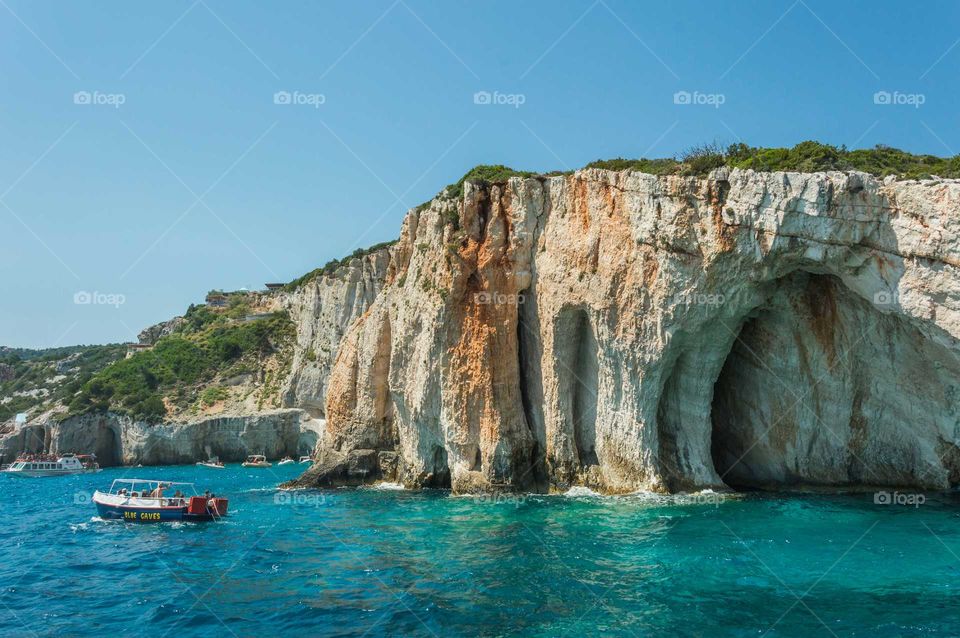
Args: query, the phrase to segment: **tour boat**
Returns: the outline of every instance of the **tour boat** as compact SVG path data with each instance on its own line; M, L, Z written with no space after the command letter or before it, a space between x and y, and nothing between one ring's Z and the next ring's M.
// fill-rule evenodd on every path
M153 480L131 479L115 479L108 492L95 491L92 498L102 519L149 523L154 522L199 522L217 520L227 514L228 500L209 493L198 495L193 484ZM192 493L188 496L183 490L188 490Z
M21 456L12 464L2 471L9 476L30 478L79 474L84 473L92 473L100 471L100 467L95 461L95 455L82 455L66 454L54 460L54 456L38 455Z
M284 457L283 459L278 462L278 466L281 465L291 464L295 462L294 461L293 459L289 457Z
M214 457L205 461L197 462L196 465L210 468L219 469L224 469L224 464L220 461L218 457Z
M265 468L273 466L263 455L249 455L246 460L242 463L242 467Z
M301 456L298 462L302 464L303 463L311 463L313 459L309 456Z

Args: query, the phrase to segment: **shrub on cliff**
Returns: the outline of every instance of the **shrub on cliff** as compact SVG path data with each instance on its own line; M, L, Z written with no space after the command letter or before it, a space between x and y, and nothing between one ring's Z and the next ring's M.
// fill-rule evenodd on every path
M0 407L0 422L12 418L16 413L42 410L67 400L97 372L124 355L127 347L119 343L96 346L74 346L40 350L1 348L2 354L1 360L7 367L7 374L0 377L0 395L5 401Z
M153 422L160 420L168 413L162 397L175 402L188 400L194 393L182 392L184 388L205 384L232 370L235 362L245 360L257 362L292 343L295 329L286 313L276 313L272 316L250 322L230 323L215 321L203 324L193 333L172 335L160 339L152 349L134 354L107 367L87 381L69 404L70 413L80 413L109 410L129 415L135 419Z

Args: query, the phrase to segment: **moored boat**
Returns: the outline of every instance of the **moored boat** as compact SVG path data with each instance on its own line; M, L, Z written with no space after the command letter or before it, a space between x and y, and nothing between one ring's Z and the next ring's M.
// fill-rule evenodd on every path
M246 460L242 464L243 467L261 468L267 468L273 465L269 462L264 455L249 455Z
M224 469L224 465L222 461L220 461L218 457L213 457L205 461L197 462L196 465L216 469Z
M312 458L309 456L301 456L298 461L298 463L312 463Z
M202 495L198 495L193 484L154 480L132 479L115 479L107 492L95 491L92 499L96 506L100 517L106 520L122 520L132 522L199 522L217 520L227 514L228 500L206 492ZM183 490L189 490L191 494L186 494Z
M94 455L84 455L66 454L59 457L48 455L28 455L19 457L16 461L1 471L12 477L31 478L68 475L99 472L101 467L96 463Z
M293 459L289 457L285 457L277 463L279 464L277 465L285 465L294 463Z

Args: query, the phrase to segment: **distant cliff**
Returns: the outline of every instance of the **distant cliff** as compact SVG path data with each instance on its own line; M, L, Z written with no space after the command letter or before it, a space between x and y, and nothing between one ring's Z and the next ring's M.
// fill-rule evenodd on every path
M217 293L217 305L193 305L184 315L143 330L140 335L141 346L124 359L125 346L98 346L39 352L8 351L0 382L12 394L3 400L10 418L0 429L0 457L8 461L22 451L95 452L103 465L188 463L211 454L229 461L253 452L279 456L311 453L322 427L327 379L344 333L376 298L389 265L387 245L332 263L275 292ZM21 410L29 416L25 425L13 422L13 410Z

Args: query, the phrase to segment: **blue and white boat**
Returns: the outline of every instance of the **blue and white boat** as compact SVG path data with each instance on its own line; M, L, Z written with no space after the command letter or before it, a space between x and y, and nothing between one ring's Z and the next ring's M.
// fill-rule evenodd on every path
M134 479L115 479L108 492L95 491L92 499L96 506L100 517L106 520L121 520L140 523L167 522L198 522L218 520L227 514L228 500L208 493L198 495L193 484L154 480Z

